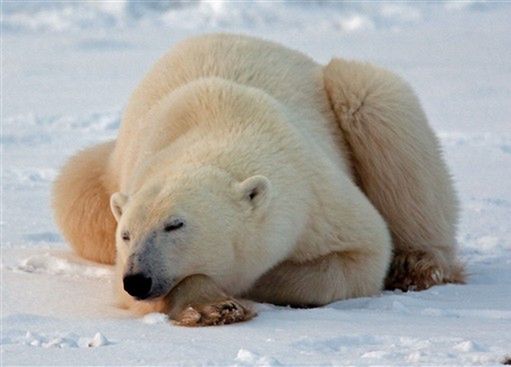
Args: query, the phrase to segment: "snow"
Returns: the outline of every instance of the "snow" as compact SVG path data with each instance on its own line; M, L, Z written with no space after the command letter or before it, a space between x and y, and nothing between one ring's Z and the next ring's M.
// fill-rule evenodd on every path
M270 366L306 364L321 365L497 365L511 354L511 157L511 28L511 5L501 2L324 2L158 2L7 2L2 2L2 216L0 223L2 248L1 275L1 358L4 365L247 365ZM138 318L116 307L112 293L112 268L82 260L68 249L52 220L50 204L51 183L66 158L87 145L115 137L123 104L144 72L171 45L191 35L213 31L227 31L258 35L303 51L323 63L334 55L370 61L394 70L411 82L440 138L460 196L462 213L458 237L462 256L470 275L468 284L439 286L422 292L383 292L380 296L337 302L319 309L295 309L257 304L258 317L244 324L194 329L173 326L163 314L151 314Z
M24 336L17 336L3 340L3 343L20 344L34 347L51 348L94 348L111 344L102 334L98 332L91 338L81 337L73 333L68 333L63 336L49 336L27 331Z
M113 275L111 269L99 266L84 265L79 262L71 262L58 256L55 256L49 253L43 253L45 254L31 256L19 262L18 266L10 270L14 271L18 270L18 271L30 273L42 273L54 275L63 275L77 277L108 278Z

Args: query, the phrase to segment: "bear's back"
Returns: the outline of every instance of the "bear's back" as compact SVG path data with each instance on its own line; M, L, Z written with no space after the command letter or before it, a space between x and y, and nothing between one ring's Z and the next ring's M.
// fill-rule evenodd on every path
M241 35L215 34L187 39L174 47L153 66L133 93L125 110L112 162L113 166L121 167L120 181L129 176L133 163L125 162L127 157L136 157L140 148L140 132L147 128L151 122L144 118L152 107L179 87L201 78L218 77L261 90L277 100L286 107L289 119L306 140L313 143L320 150L336 163L342 171L349 172L340 134L324 88L323 77L323 67L305 55L275 43Z
M308 57L298 52L274 43L246 36L222 34L216 34L187 39L174 47L154 65L132 95L126 109L124 125L136 124L156 102L180 86L197 79L207 77L219 77L263 90L284 104L309 111L325 103L321 67Z

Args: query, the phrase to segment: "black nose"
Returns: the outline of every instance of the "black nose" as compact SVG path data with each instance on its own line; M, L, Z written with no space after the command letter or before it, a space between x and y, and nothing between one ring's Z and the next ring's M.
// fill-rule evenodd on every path
M137 274L128 275L123 278L123 282L124 290L134 297L138 299L144 299L148 298L151 289L152 283L152 279L146 276L142 273L135 273Z

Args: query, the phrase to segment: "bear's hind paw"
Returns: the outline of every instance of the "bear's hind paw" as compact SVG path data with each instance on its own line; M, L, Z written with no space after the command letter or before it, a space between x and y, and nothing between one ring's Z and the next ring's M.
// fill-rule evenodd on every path
M451 276L449 268L445 269L433 255L424 251L416 250L414 251L405 251L396 253L392 261L385 283L385 288L389 290L398 289L405 291L417 291L424 290L436 285L450 282L458 283L463 282L461 277Z

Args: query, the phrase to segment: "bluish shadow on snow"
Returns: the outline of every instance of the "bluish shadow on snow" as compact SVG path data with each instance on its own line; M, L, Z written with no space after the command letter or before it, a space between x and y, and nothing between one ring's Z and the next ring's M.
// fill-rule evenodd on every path
M63 240L61 236L57 233L53 232L42 232L38 233L32 233L24 235L23 238L31 242L41 242L52 243L63 242Z

